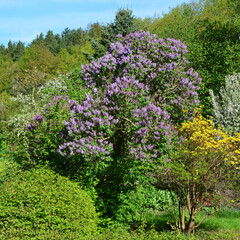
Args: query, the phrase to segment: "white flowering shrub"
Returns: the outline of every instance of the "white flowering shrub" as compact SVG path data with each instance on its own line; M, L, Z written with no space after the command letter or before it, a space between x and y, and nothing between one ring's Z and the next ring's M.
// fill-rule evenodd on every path
M47 97L47 101L44 102L49 102L49 97L50 99L59 94L67 93L68 89L63 76L60 75L58 78L55 78L50 80L45 84L39 88L38 92L39 92L41 96L46 97Z
M21 135L30 119L38 114L43 105L48 103L54 96L63 94L67 94L68 89L64 79L62 75L58 77L50 80L36 90L35 87L30 94L25 94L19 93L16 97L12 97L11 100L19 105L19 112L11 117L8 124L12 131L12 134L19 136Z
M226 130L230 132L240 132L240 73L233 73L235 74L226 76L225 81L225 87L220 88L219 96L215 96L212 90L210 90L211 99L213 106L213 110L214 120L215 124L219 124Z

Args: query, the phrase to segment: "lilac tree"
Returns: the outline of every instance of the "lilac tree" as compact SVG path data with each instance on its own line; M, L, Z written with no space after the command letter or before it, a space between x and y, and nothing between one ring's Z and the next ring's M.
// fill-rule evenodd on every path
M184 56L187 52L185 45L178 40L170 39L158 39L156 35L151 35L147 32L136 32L123 37L119 34L117 42L112 44L108 52L102 57L95 61L83 66L80 74L84 87L83 91L88 91L85 98L78 101L60 97L54 99L52 103L45 107L41 116L35 117L28 131L30 142L29 148L32 152L32 157L40 160L44 159L53 164L61 165L61 169L66 169L85 180L87 175L100 191L108 191L113 195L118 192L124 187L126 188L147 180L147 175L158 167L163 162L164 156L171 148L175 138L175 124L191 117L194 108L199 103L197 91L199 87L200 79L193 69L188 69L188 62ZM47 153L44 157L38 149L40 145L45 149L52 149L56 154L49 159ZM55 136L53 141L47 136ZM54 129L54 134L49 133Z

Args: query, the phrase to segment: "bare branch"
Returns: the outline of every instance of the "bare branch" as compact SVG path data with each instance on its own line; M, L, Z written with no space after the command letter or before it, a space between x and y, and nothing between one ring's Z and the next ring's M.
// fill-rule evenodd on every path
M122 118L131 123L134 127L138 127L138 126L134 124L131 120L123 116L120 118Z
M105 138L101 139L104 141L111 138L112 137L107 137Z
M194 226L194 229L200 226L200 225L207 217L212 215L219 210L215 208L215 211L212 212L205 215L198 224L199 225Z

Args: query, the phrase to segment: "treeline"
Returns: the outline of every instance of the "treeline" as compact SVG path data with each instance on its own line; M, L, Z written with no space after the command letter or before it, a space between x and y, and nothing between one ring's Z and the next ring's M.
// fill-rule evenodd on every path
M66 28L61 34L55 34L49 30L45 36L41 32L27 47L24 42L19 41L18 43L9 41L7 49L1 44L0 49L0 121L7 121L10 116L18 112L18 107L11 101L11 97L15 97L19 94L29 94L43 85L50 79L54 78L60 74L65 75L70 72L93 59L104 55L110 44L116 40L116 34L119 32L125 35L131 32L141 30L135 26L136 19L133 15L131 10L127 9L119 9L113 23L104 25L97 23L90 24L86 30L78 29L72 29Z
M7 49L2 44L0 47L0 121L7 121L13 115L19 111L19 107L10 99L20 94L28 94L37 89L47 82L60 74L65 75L75 70L79 71L81 65L87 63L91 60L101 57L109 48L110 44L117 40L117 34L121 34L125 36L130 33L142 30L148 31L157 35L162 38L170 38L179 39L187 45L189 51L188 58L190 64L199 74L202 79L201 88L199 92L202 105L204 105L204 114L211 114L212 108L209 98L209 90L213 89L215 94L219 93L220 87L224 85L225 76L240 71L240 42L239 38L240 20L240 6L238 0L201 0L183 4L174 8L167 14L162 17L148 17L144 19L136 18L130 9L119 9L113 22L104 25L97 22L89 25L86 30L80 28L76 29L72 29L67 28L60 34L55 34L49 30L45 36L42 32L28 45L20 41L16 42L9 41Z
M211 114L212 107L209 98L209 89L213 89L215 94L218 94L220 88L224 83L225 76L240 71L240 41L239 37L240 31L240 2L237 0L200 0L189 3L185 3L173 9L162 18L147 18L143 20L139 20L141 24L141 28L145 27L152 33L156 33L159 37L166 38L168 37L182 40L188 47L189 53L188 59L191 65L199 74L202 79L200 94L201 105L204 105L204 110L205 114Z

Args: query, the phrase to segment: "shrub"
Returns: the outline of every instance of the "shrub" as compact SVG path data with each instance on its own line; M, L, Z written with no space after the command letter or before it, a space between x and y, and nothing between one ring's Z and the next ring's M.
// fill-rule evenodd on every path
M225 87L221 87L220 91L219 96L215 96L212 90L210 90L210 93L213 106L213 110L214 120L215 124L220 124L226 131L233 132L231 133L236 132L240 133L240 73L236 73L232 75L228 75L225 79Z
M14 233L18 234L22 234L22 237L34 238L47 232L51 233L51 231L66 233L72 233L76 232L81 236L93 233L97 231L97 217L93 203L89 196L81 189L77 183L72 182L66 178L60 176L47 169L35 169L37 170L23 172L15 176L10 180L4 182L0 189L1 193L0 198L0 217L1 221L0 226L0 232L2 236Z
M0 184L1 184L5 181L6 181L13 176L20 170L20 166L13 160L13 153L9 151L9 149L7 145L7 135L4 135L0 133Z
M171 197L169 192L164 190L159 190L152 186L139 186L134 190L132 190L125 194L120 194L120 200L121 204L120 204L116 213L116 219L118 222L130 224L139 223L144 222L146 214L154 211L155 213L161 211L168 210L172 202Z
M54 97L50 103L44 107L44 117L41 115L35 115L32 119L35 124L30 123L25 126L24 131L21 135L19 139L21 144L18 148L18 154L19 156L17 160L26 168L34 166L37 164L42 164L44 165L49 162L50 167L51 167L55 170L61 170L64 160L56 151L60 143L63 143L63 137L67 132L64 126L64 120L70 118L69 108L67 107L68 97L57 96L59 97Z
M30 121L32 117L33 117L39 113L41 108L55 97L56 95L65 94L68 92L68 88L66 85L65 80L63 76L59 76L59 77L49 80L44 84L38 88L34 88L27 94L18 93L16 96L11 98L12 103L14 103L18 109L13 116L9 119L8 124L10 134L16 142L16 137L18 137L24 133L26 126L26 122Z
M196 229L207 216L212 214L217 211L217 207L224 203L223 202L230 204L230 199L235 200L234 191L236 192L239 187L240 151L240 133L234 137L225 133L220 129L215 129L212 120L208 120L202 117L197 110L193 121L188 121L182 124L179 128L179 134L182 138L182 142L171 156L171 159L166 159L166 164L163 168L157 175L159 185L172 191L177 195L178 202L177 207L178 208L175 228L185 232L191 233ZM214 208L214 211L206 213L208 214L195 226L195 217L197 212L206 207ZM190 217L186 219L186 212L188 212ZM229 191L231 188L232 192Z

